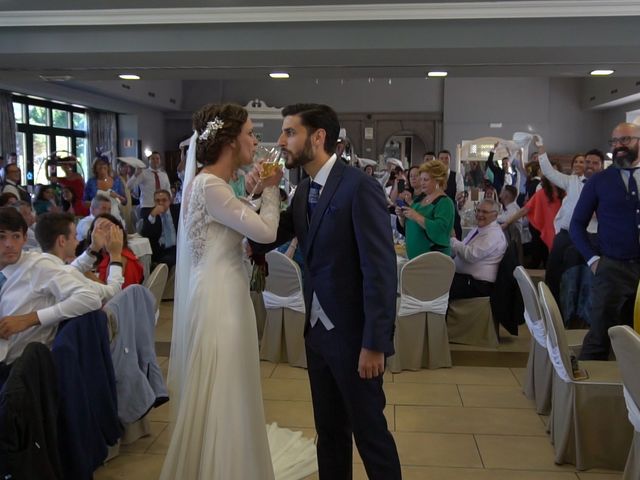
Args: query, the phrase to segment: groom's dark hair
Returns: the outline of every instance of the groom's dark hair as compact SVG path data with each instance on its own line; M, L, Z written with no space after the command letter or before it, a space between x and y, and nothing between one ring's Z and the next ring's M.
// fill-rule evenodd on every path
M329 154L335 153L336 144L339 136L340 126L336 112L330 107L326 105L309 103L300 103L283 107L282 114L283 117L295 115L300 117L302 125L304 125L309 135L322 128L326 133L324 145L324 150Z

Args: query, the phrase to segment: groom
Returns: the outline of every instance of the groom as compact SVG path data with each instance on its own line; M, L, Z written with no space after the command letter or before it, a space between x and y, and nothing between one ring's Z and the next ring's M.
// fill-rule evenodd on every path
M352 478L352 433L370 479L401 479L400 465L394 440L388 429L383 411L386 401L382 386L385 356L393 354L393 337L396 305L397 269L389 217L383 192L376 180L357 169L336 160L335 150L340 128L336 113L329 106L314 104L297 104L284 107L282 132L278 140L289 168L302 167L309 176L300 182L290 205L281 215L276 243L269 245L252 245L255 252L265 252L297 236L304 258L304 292L306 307L305 341L316 428L318 435L317 447L320 479L339 480ZM256 171L247 177L247 190L251 191L256 181Z

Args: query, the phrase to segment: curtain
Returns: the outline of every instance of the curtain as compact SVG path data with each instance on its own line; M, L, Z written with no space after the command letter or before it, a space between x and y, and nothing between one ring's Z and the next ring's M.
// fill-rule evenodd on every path
M117 129L116 114L111 112L90 111L87 112L88 124L88 135L89 157L94 158L100 154L104 154L111 160L112 166L115 170L117 151ZM92 161L88 166L90 172Z
M17 151L16 144L16 125L11 94L7 92L0 92L0 152L6 159L9 154Z

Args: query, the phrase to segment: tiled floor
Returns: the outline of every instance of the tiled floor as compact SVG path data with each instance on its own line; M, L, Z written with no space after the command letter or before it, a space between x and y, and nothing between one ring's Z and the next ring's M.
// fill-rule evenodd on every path
M521 389L524 367L491 367L477 366L455 366L451 369L385 374L385 389L388 404L385 413L398 447L405 480L620 480L620 472L576 472L572 465L558 466L553 463L553 449L545 432L545 418L536 415L532 404L523 396ZM311 439L315 436L309 387L305 370L286 365L261 362L263 396L267 421L300 431ZM95 480L131 479L136 480L154 480L158 478L170 437L168 422L170 406L167 404L149 414L153 434L121 449L121 454L96 472ZM157 342L169 342L171 338L171 303L163 303L156 334ZM529 336L523 333L522 337L506 339L494 352L523 352L528 348ZM367 479L358 453L354 450L354 479ZM161 366L166 373L169 358L160 356ZM455 346L454 349L470 351L467 347Z

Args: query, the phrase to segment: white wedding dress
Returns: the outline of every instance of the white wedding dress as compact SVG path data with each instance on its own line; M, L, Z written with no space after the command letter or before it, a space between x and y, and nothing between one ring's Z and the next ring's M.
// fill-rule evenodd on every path
M301 479L317 470L314 443L295 432L272 425L266 427L261 390L259 352L255 315L249 293L249 280L243 264L242 239L246 237L264 243L274 241L279 219L279 192L274 186L265 190L259 216L234 196L231 188L224 180L209 174L200 174L194 178L183 197L178 253L178 264L169 381L175 417L171 441L160 478L166 480L267 480L276 479Z

